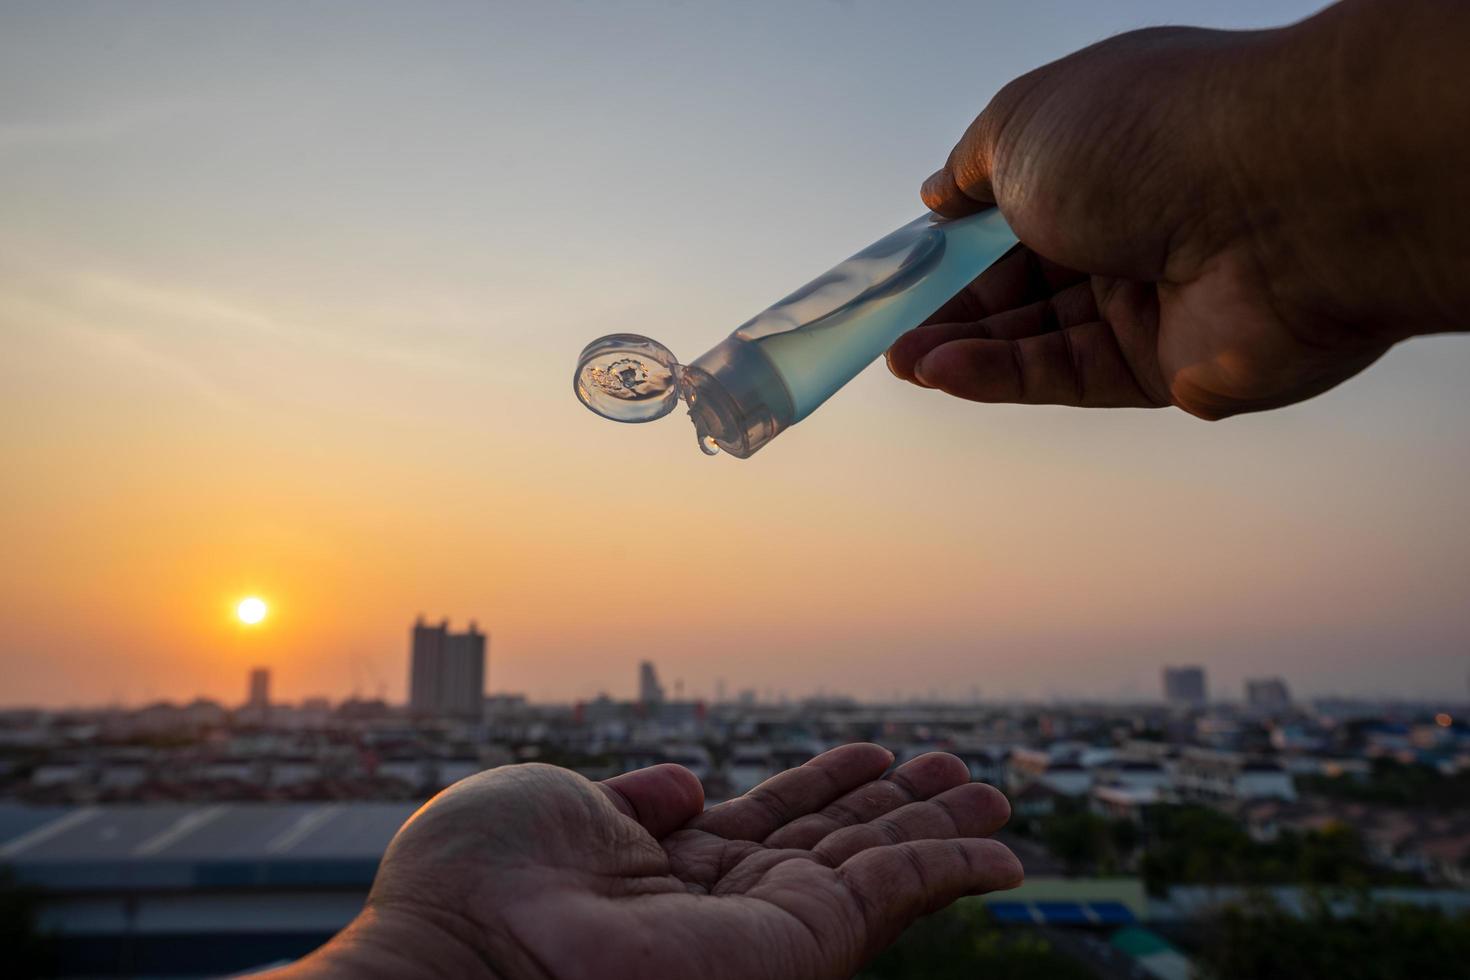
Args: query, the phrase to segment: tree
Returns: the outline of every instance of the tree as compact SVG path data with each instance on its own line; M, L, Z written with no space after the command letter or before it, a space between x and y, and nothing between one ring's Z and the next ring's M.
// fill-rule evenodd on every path
M1042 827L1042 838L1049 851L1065 864L1069 874L1076 874L1084 870L1113 862L1114 848L1109 821L1087 811L1058 814L1045 821Z
M963 900L912 925L895 944L878 956L859 976L859 980L973 980L978 977L1005 978L1009 980L1088 980L1094 974L1080 963L1053 950L1045 940L1028 930L1005 932L992 924L981 903Z
M1210 980L1234 980L1245 976L1258 980L1301 980L1305 978L1330 977L1334 980L1445 980L1462 975L1470 956L1470 915L1450 916L1437 909L1402 905L1372 905L1353 915L1337 917L1322 902L1302 918L1285 915L1267 900L1257 899L1254 904L1227 909L1212 925L1199 962L1204 976Z
M54 951L50 937L43 934L38 928L39 895L35 890L17 882L7 869L0 868L0 948L3 952L6 975L18 978L40 977L53 975L55 968Z

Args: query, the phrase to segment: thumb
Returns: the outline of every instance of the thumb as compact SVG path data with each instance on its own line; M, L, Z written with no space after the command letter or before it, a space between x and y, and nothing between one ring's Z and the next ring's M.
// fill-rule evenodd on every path
M983 210L994 203L993 194L988 175L979 178L966 189L960 187L950 163L946 165L928 177L923 183L920 194L924 204L932 211L949 218L958 218Z
M676 764L662 764L619 775L597 784L617 809L640 824L654 839L660 839L682 826L703 811L704 791L699 779L689 770Z
M946 217L955 218L978 212L997 203L992 180L995 149L1001 123L1010 113L1020 86L1013 82L1002 89L973 121L950 152L945 165L927 178L922 185L920 194L925 206Z

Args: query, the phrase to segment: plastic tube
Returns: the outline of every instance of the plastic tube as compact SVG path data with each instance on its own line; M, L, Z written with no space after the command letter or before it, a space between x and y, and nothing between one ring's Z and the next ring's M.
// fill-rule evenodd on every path
M902 334L920 323L1017 243L999 211L993 208L964 218L947 220L930 213L902 226L746 322L708 352L686 366L659 342L634 334L613 334L593 341L581 352L573 382L578 397L593 412L616 421L645 422L667 415L682 397L687 405L702 450L713 455L719 449L745 459L806 416L882 354Z

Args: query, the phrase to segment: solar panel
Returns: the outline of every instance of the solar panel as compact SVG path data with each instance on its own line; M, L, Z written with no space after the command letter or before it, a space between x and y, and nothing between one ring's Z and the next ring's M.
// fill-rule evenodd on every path
M986 904L986 909L993 921L1003 924L1034 924L1034 919L1030 908L1026 903L1012 902L991 902Z
M1073 902L1039 901L1034 903L1036 908L1040 913L1044 924L1053 925L1091 925L1092 921L1080 903Z
M1088 903L1088 907L1099 923L1105 925L1131 925L1137 921L1131 909L1122 903L1114 901L1099 901Z

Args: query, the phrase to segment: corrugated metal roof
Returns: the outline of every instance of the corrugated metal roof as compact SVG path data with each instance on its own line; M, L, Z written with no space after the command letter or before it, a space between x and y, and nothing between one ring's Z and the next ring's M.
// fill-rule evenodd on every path
M66 806L27 806L0 803L0 848L10 841L74 809Z
M12 866L22 879L59 891L159 888L353 885L369 882L390 839L417 806L411 803L320 803L163 804L34 808L11 804L0 805L0 862Z
M379 857L390 838L416 808L416 804L356 802L349 805L330 803L151 804L63 808L36 808L0 804L0 855L14 863L50 860L88 860L151 857L178 859L260 858L290 856Z

